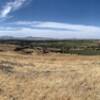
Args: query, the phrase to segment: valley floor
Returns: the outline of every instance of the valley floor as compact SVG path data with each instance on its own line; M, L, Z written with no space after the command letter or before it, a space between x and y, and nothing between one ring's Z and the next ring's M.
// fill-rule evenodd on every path
M14 52L1 52L0 55L0 100L100 100L100 56L82 56L76 55L58 54L54 53L44 54L38 54L34 53L31 55L25 55Z

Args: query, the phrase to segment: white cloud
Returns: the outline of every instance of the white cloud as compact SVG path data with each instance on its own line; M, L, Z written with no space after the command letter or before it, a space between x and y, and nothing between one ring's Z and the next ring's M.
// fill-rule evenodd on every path
M73 24L63 23L55 22L51 22L47 21L49 22L35 21L17 21L19 22L8 23L8 26L10 27L2 27L2 30L0 27L0 34L5 35L3 34L7 35L20 36L29 36L44 37L63 38L99 38L100 40L100 27L88 25L81 25Z
M0 11L0 17L3 18L7 17L10 13L14 11L19 9L19 8L23 6L23 4L28 0L15 0L13 1L7 2Z
M56 29L61 30L69 31L67 30L72 31L76 32L74 31L78 32L76 31L81 32L87 32L88 33L89 32L94 33L98 33L96 32L100 33L100 27L88 25L84 25L72 24L65 23L53 22L48 22L50 21L45 22L39 21L41 22L37 21L20 21L12 23L13 24L15 24L21 26L19 25L24 26L25 26L33 28L37 28L48 29L53 29L58 30Z

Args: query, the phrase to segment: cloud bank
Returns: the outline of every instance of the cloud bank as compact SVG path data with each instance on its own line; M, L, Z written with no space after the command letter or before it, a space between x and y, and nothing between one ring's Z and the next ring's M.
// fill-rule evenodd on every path
M82 25L72 24L66 23L52 22L46 21L48 22L36 21L18 21L16 22L9 23L7 24L6 22L6 27L4 26L0 27L0 35L4 35L17 36L23 37L28 36L39 37L43 37L58 38L69 38L67 39L72 38L76 39L78 38L83 39L81 38L89 39L87 38L94 39L100 39L100 27L88 25Z
M10 1L5 4L0 11L0 18L4 18L8 17L8 15L12 12L17 10L23 6L27 0L12 0L14 1Z

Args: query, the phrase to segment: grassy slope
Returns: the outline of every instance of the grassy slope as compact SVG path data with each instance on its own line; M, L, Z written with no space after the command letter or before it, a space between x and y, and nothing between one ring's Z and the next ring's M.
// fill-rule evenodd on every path
M0 100L100 100L100 56L83 56L71 55L59 54L55 54L39 55L34 53L33 55L24 55L18 54L14 52L3 52L1 53L0 54Z
M14 49L14 46L23 47L21 48L26 47L27 47L31 49L35 49L34 48L36 49L36 47L47 48L47 49L52 48L56 52L55 48L56 50L57 48L61 50L60 51L63 53L75 54L86 55L100 55L100 41L98 40L60 40L56 41L58 40L52 41L26 41L22 40L24 41L20 40L21 41L13 40L8 40L10 41L6 40L8 41L4 40L6 41L0 41L0 49L1 51L3 47L5 51L6 50L9 50L9 46L11 46L12 43L12 47L10 49Z

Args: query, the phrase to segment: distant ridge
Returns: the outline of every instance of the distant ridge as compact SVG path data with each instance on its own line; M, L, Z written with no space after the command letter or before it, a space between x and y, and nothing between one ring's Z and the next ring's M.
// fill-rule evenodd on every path
M31 37L33 36L25 37L19 37L7 36L0 36L0 40L31 40L29 41L33 40L37 40L35 41L42 40L55 40L57 39L45 37Z
M0 40L21 40L34 41L40 41L53 40L100 40L100 39L97 39L93 38L95 39L87 38L67 38L59 39L61 38L56 38L42 37L34 37L30 36L26 37L21 37L7 36L0 36Z

